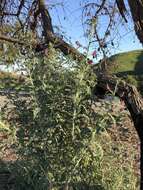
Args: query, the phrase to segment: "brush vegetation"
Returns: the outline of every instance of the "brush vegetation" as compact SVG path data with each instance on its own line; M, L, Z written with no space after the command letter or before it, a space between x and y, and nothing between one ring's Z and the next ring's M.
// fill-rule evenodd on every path
M122 143L119 139L115 141L108 130L117 124L122 122L122 115L117 114L105 111L100 111L96 112L93 108L94 97L92 91L96 83L96 77L91 68L86 62L86 60L79 64L68 61L69 66L68 69L64 67L62 57L51 47L49 47L49 53L48 57L39 57L27 58L24 64L28 72L28 79L31 86L29 101L13 96L11 100L14 106L12 112L12 119L1 114L1 119L0 128L3 134L7 135L11 139L10 144L14 150L17 156L17 160L7 168L15 175L15 183L13 188L21 190L44 190L49 189L53 190L68 189L79 189L113 190L117 189L128 190L138 190L138 178L135 174L134 169L134 159L135 153L133 147L127 148L127 144ZM8 143L5 139L1 143ZM128 153L131 156L127 157Z

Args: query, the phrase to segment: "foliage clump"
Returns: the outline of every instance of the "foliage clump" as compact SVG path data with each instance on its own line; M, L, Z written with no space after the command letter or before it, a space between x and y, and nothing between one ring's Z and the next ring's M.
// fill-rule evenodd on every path
M92 104L94 100L92 93L92 89L94 88L96 81L95 75L89 65L84 61L78 64L69 60L65 63L61 54L50 47L47 58L40 55L36 57L26 58L25 65L31 85L30 97L28 102L22 99L14 99L16 120L10 121L10 125L14 125L17 127L16 132L15 149L17 150L18 160L15 164L13 171L16 173L16 189L22 189L36 190L43 189L66 189L70 188L79 189L88 189L111 190L120 189L125 190L129 189L133 190L137 189L136 182L132 167L133 163L133 157L131 156L126 164L122 164L123 156L123 149L127 149L121 143L113 144L112 138L106 130L115 123L117 118L108 113L102 114L96 114L92 108Z

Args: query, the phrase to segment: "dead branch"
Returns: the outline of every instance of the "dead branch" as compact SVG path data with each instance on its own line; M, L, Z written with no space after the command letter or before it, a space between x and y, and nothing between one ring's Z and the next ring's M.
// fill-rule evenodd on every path
M16 43L20 45L26 45L26 44L18 39L13 38L2 35L0 35L0 40L6 41L12 43Z

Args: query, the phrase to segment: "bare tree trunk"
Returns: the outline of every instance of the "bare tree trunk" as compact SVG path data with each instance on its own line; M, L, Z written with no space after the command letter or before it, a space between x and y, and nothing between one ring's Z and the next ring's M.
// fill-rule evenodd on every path
M143 0L128 0L128 4L129 2L130 9L134 23L135 31L138 38L143 45Z

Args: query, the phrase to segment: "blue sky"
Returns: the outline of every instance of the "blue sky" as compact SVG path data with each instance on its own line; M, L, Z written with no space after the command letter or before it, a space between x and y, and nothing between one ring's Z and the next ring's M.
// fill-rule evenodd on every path
M75 41L79 41L81 44L86 45L87 43L87 41L84 36L82 21L82 17L81 17L83 8L82 10L80 3L86 2L83 0L57 0L51 1L53 0L47 0L46 2L51 5L52 4L58 3L58 5L53 8L51 12L53 24L58 26L65 32L65 36L71 41L73 45L75 45ZM120 27L119 29L120 31L121 37L118 41L118 45L117 47L112 49L111 52L111 54L115 54L121 52L129 51L138 49L142 49L142 45L139 42L133 30L131 33L129 30L129 28L133 29L133 25L132 27L130 22L128 25L124 27ZM103 23L103 30L104 28L104 23L106 24L106 18L105 20ZM90 2L95 2L95 0L94 1L90 0ZM63 6L60 5L60 3L63 3ZM96 1L100 2L99 0ZM96 50L96 45L95 48Z

